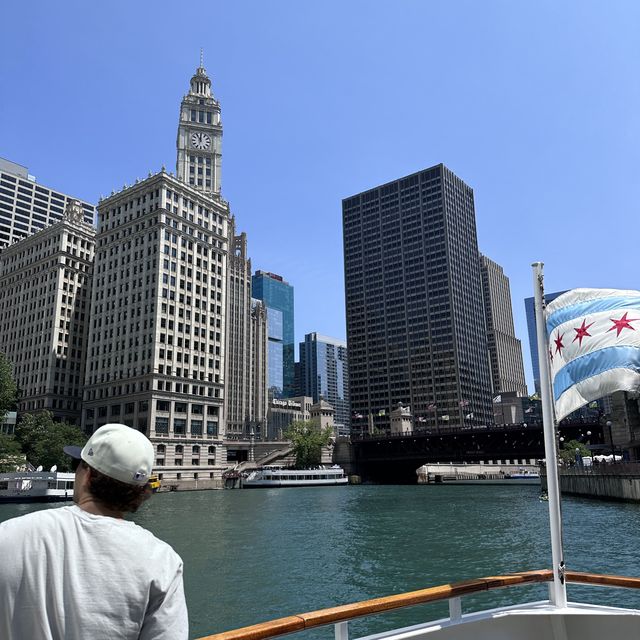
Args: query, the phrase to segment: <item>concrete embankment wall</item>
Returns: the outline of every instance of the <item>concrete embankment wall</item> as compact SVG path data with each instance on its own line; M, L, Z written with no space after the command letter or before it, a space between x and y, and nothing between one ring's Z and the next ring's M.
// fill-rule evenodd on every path
M640 475L636 475L608 473L603 474L587 472L572 471L570 472L561 472L560 479L560 487L561 493L571 495L580 495L595 498L628 501L640 501ZM546 477L542 477L542 487L546 490Z

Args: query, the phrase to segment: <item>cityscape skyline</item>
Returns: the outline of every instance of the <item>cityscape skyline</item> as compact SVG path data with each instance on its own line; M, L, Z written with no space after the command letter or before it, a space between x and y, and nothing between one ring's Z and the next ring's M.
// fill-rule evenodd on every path
M619 238L614 258L592 230L604 212L623 222L632 218L636 207L628 195L636 153L638 94L625 80L634 75L637 46L632 27L640 10L629 2L613 7L516 7L457 3L444 8L409 3L390 18L382 3L309 7L307 18L291 2L247 12L226 2L204 10L198 25L167 4L163 13L151 14L144 5L128 8L126 23L116 11L93 7L80 14L71 4L53 8L36 1L28 14L20 5L7 7L7 24L13 25L0 45L7 67L3 84L0 156L27 166L41 184L92 202L164 163L173 170L172 130L185 76L193 71L202 45L216 95L225 106L225 172L222 192L249 237L254 268L279 273L296 288L296 343L313 330L340 338L346 336L341 255L340 200L348 196L443 161L475 190L480 248L500 264L511 282L517 338L527 339L524 298L531 296L530 261L545 260L549 292L580 286L638 287L632 263L632 233ZM165 22L188 26L189 41L163 42L162 63L150 57L153 27ZM380 51L376 44L389 22L402 36ZM392 86L381 86L383 101L370 100L380 81L392 69L400 71ZM448 68L425 65L438 49L451 56ZM387 128L381 155L378 136L370 135L382 117ZM524 348L529 392L533 391L529 350ZM358 46L350 44L351 29L362 22ZM329 143L314 133L321 122L326 123ZM409 80L426 68L424 87ZM437 86L439 101L425 102ZM40 95L47 94L47 109L42 111ZM214 18L219 27L212 38L210 26ZM274 200L263 197L278 188Z

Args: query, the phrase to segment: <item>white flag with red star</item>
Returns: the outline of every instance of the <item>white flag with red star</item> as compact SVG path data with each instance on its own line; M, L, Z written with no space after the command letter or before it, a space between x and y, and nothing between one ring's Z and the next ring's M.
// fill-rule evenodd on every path
M558 421L585 404L619 390L636 391L640 390L640 291L605 289L574 289L554 299L545 309L547 334L549 338L550 369L556 414Z

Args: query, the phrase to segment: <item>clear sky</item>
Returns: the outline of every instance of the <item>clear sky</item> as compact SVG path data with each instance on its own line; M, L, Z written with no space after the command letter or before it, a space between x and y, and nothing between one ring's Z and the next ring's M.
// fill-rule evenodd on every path
M523 342L528 382L531 378L523 298L532 295L530 262L545 261L547 291L581 287L638 288L640 110L640 3L633 1L396 1L309 1L105 2L32 0L3 3L0 27L0 156L28 166L39 182L92 202L164 165L174 171L178 110L203 46L214 93L221 102L224 129L222 191L247 238L254 268L278 272L295 287L296 338L312 331L345 338L341 199L442 161L474 189L480 250L504 267L510 279L517 335Z

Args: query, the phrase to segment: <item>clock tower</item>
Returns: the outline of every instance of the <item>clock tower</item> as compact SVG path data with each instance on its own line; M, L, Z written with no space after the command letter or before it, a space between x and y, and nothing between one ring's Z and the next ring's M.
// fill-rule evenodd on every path
M222 131L220 105L211 92L211 81L206 73L201 53L200 65L191 79L189 93L182 99L177 139L177 177L197 190L212 196L219 197L221 186L221 153Z

